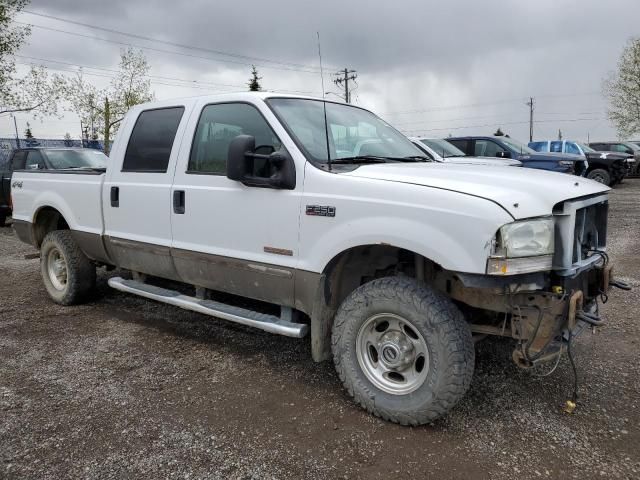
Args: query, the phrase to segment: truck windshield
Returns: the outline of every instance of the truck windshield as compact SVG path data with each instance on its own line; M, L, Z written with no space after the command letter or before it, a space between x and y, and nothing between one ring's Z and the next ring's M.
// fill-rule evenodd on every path
M537 153L535 150L520 142L511 138L504 137L500 137L500 141L507 145L511 150L512 152L517 153L529 154L533 154Z
M441 139L433 139L425 138L420 140L420 142L426 145L436 152L436 153L444 158L455 157L461 157L466 156L464 152L445 140Z
M47 150L43 151L52 169L88 168L105 168L108 158L101 151L90 149L85 149L81 150Z
M327 149L327 136L325 128L323 101L310 99L274 98L267 101L307 157L317 163L326 164L328 160L335 161L357 158L382 161L386 158L397 160L407 159L424 158L424 154L407 138L388 124L367 110L343 104L325 102L329 142L329 149Z
M582 148L583 151L587 153L592 153L597 151L590 147L585 144L580 143L576 143Z

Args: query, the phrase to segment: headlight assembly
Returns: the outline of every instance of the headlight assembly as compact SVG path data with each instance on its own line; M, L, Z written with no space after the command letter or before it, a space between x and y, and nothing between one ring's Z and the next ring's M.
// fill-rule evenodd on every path
M487 264L487 273L495 275L507 275L549 270L552 268L552 264L554 249L554 218L541 218L530 220L520 221L507 224L500 228L495 238L492 253Z

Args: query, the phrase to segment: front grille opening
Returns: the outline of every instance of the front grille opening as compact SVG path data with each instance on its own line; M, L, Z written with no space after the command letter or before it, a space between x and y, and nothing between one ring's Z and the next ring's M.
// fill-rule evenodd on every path
M573 263L577 263L589 257L594 250L598 250L606 246L606 236L607 214L608 204L604 202L598 204L587 206L576 211L574 230L573 257L572 259Z

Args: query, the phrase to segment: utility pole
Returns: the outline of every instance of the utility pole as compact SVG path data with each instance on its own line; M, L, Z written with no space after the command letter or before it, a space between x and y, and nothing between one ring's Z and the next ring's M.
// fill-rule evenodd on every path
M12 115L13 117L14 124L15 130L16 144L17 148L20 148L20 143L18 131L17 127L17 123L15 115Z
M532 142L533 140L533 115L535 102L533 97L530 97L529 102L526 103L527 107L528 105L530 109L530 121L529 119L530 127L530 140L528 141Z
M333 81L338 86L344 86L344 98L347 103L351 103L351 99L349 87L349 80L355 81L357 77L356 71L345 68L335 73L340 76Z

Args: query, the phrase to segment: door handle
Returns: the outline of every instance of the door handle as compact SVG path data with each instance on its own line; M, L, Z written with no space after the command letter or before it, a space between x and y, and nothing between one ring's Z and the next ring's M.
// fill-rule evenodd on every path
M174 213L179 214L185 214L185 191L181 190L174 190L173 195L173 207Z
M115 186L112 186L110 190L110 201L111 207L119 208L119 187Z

